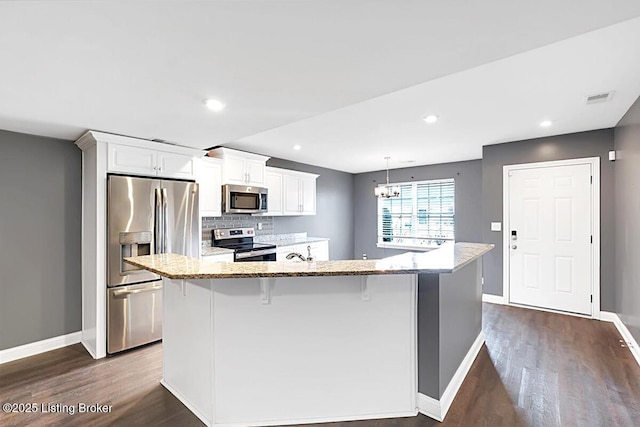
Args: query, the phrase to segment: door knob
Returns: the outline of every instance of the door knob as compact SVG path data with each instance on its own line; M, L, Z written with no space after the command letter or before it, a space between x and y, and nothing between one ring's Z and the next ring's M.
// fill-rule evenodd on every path
M513 249L517 249L517 245L512 245L511 248Z

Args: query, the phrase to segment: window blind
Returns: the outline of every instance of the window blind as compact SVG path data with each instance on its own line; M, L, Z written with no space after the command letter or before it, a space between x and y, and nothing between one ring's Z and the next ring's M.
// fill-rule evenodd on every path
M455 235L455 179L443 179L408 183L395 184L401 189L398 197L378 199L378 243L392 243L413 246L437 246L448 240L453 240Z

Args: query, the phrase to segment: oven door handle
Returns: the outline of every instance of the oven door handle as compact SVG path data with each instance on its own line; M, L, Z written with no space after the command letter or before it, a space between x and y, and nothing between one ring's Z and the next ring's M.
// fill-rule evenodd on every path
M276 252L272 249L264 249L266 250L261 250L246 252L236 253L235 258L238 259L243 259L248 258L265 255L275 254Z

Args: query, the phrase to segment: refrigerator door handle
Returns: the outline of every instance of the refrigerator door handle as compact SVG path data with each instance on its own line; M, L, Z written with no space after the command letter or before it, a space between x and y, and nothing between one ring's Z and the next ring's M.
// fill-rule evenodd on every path
M147 287L131 290L128 289L124 290L117 290L113 291L113 296L117 297L120 296L126 296L130 295L161 290L162 288L162 284L157 284L159 285L155 285Z
M167 253L168 227L168 197L167 188L161 188L162 196L162 219L163 223L162 228L162 253Z
M162 240L163 236L162 231L163 218L162 217L162 194L160 188L156 188L155 191L154 228L155 254L162 253Z

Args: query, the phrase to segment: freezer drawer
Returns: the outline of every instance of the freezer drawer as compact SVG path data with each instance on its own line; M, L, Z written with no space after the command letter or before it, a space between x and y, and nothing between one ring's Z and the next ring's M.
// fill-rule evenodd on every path
M162 281L155 281L137 285L121 286L107 289L107 352L110 354L162 339Z

